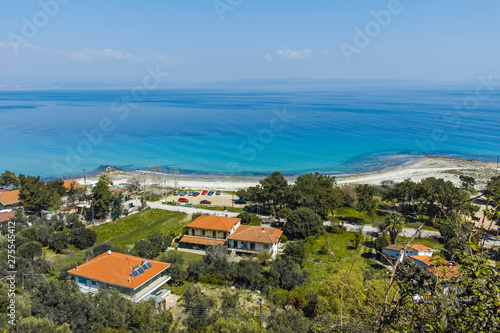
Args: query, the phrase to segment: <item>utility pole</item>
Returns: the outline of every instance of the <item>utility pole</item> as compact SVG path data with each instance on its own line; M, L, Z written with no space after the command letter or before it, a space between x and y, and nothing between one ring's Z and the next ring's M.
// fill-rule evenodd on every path
M234 190L232 193L232 212L234 212Z
M84 177L84 186L86 190L86 175L85 168L83 169Z

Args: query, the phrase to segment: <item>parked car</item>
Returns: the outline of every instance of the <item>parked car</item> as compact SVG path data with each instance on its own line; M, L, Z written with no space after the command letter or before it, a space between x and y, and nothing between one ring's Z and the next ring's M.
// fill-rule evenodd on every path
M192 196L194 192L193 191L189 191L188 195L191 196Z
M207 190L203 190L201 194L204 195L205 195L209 192Z
M191 195L196 196L200 195L200 193L199 192L195 192Z
M200 204L211 204L211 201L207 200L202 200L201 199Z
M247 200L242 199L238 199L234 201L236 204L246 204L247 202Z
M173 195L175 196L179 195L180 192L178 191L174 191Z
M178 199L178 202L188 202L190 201L186 198L181 197L181 198Z
M213 191L209 191L208 194L208 196L211 196L215 193Z
M220 189L219 191L218 189L216 192L216 195L220 195L221 193Z
M250 207L251 206L246 206L242 209L245 211L249 211Z
M181 191L179 195L181 196L183 196L187 195L187 192L183 191L182 192Z

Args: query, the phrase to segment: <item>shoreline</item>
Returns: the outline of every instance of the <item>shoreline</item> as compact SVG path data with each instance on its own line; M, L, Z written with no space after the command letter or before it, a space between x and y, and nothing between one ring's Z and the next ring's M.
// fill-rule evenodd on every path
M372 172L353 174L334 175L339 185L352 184L360 184L381 185L381 181L389 181L400 182L407 178L417 182L425 178L434 177L452 181L456 185L460 185L459 177L461 174L475 177L477 183L476 188L483 188L488 180L496 174L497 162L474 160L441 156L415 156L415 158L398 166L392 166L382 170ZM144 185L159 184L170 188L183 189L203 189L232 191L257 185L259 181L268 175L220 174L179 174L175 175L144 170L136 170L126 171L113 169L109 173L113 182L117 185L125 184L134 178ZM87 184L96 182L100 173L87 176ZM283 175L290 182L294 182L298 175ZM83 184L83 177L77 177L78 181ZM328 175L330 173L320 173Z

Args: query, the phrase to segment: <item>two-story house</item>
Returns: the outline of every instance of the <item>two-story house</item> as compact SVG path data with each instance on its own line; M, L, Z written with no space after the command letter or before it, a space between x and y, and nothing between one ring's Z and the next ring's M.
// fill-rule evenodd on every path
M269 252L274 257L276 256L282 233L279 229L267 227L261 227L245 225L240 225L240 219L236 218L203 215L184 227L184 235L180 241L180 246L183 247L199 249L205 249L209 246L224 245L229 249L233 249L235 252L248 253Z
M108 251L88 261L88 262L78 266L68 272L69 275L73 276L78 285L81 292L94 294L103 289L115 289L119 291L122 296L134 302L139 302L145 299L153 298L158 302L168 294L167 290L162 289L162 285L170 279L170 275L167 270L170 264L114 252Z
M240 225L240 218L235 218L223 217L206 215L202 215L184 227L184 235L180 241L180 245L183 247L204 249L208 246L224 245L228 236L235 232Z

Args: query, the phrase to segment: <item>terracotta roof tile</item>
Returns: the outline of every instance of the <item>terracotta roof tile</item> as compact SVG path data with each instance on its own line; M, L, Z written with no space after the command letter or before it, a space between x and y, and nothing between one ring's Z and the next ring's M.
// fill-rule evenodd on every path
M279 242L280 238L284 231L274 228L253 226L246 225L242 225L237 228L235 232L227 238L231 240L244 241L258 243L273 244Z
M202 215L189 224L184 227L215 230L228 231L232 229L240 220L239 218L235 218L223 217L207 215Z
M212 246L221 245L225 244L225 240L203 238L199 237L183 236L180 242L188 243L192 244L207 245Z
M106 252L98 256L83 264L78 266L78 270L75 268L67 272L70 274L128 288L135 289L150 279L168 268L170 264L152 260L148 260L152 264L152 268L148 269L142 274L136 277L131 276L132 268L136 265L141 265L145 259L143 258L112 252L109 254Z
M436 251L436 250L429 247L423 245L415 244L416 245L411 245L410 247L418 251Z
M3 192L5 193L0 193L0 204L2 204L4 206L12 205L20 203L19 202L19 190L13 190L15 191Z
M66 192L69 192L71 188L71 184L74 184L74 188L77 189L83 189L84 187L74 179L69 179L71 180L65 180L63 185L66 189Z
M15 216L15 212L6 212L4 213L0 213L0 223L3 222L4 222Z

